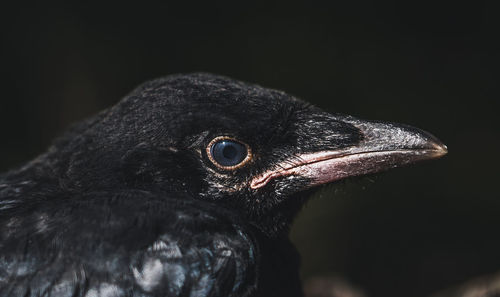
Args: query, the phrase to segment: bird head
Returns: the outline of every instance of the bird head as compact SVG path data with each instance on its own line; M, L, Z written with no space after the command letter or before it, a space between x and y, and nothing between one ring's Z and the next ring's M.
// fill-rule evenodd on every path
M446 153L446 147L433 136L421 130L403 125L381 122L361 120L351 116L328 113L283 92L244 83L224 77L207 74L192 74L166 77L143 84L115 106L74 129L60 141L65 147L62 151L69 152L64 168L65 185L79 191L120 188L150 191L169 197L184 199L195 199L234 211L268 234L275 235L287 230L293 218L312 191L320 185L355 176L373 173L421 160L436 158Z

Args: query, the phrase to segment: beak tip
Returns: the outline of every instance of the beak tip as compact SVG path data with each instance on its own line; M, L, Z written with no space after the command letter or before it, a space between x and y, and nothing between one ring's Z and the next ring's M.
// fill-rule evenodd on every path
M434 139L431 144L432 148L433 156L436 158L442 157L448 153L448 148L445 144L440 141L436 139Z
M408 130L409 134L408 138L412 139L412 138L417 140L413 142L413 145L408 146L411 148L414 145L413 149L426 151L428 156L432 159L436 158L440 158L448 153L448 147L440 140L436 137L430 133L416 128L412 128Z

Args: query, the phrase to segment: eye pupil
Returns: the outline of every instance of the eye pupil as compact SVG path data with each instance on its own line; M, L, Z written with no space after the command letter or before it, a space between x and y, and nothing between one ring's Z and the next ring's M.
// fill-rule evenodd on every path
M230 145L226 145L223 149L223 156L227 159L233 159L237 156L238 152L236 148L235 147Z
M228 139L223 139L213 143L210 149L210 154L213 161L218 165L226 167L236 166L243 162L246 158L248 154L247 146L234 140Z

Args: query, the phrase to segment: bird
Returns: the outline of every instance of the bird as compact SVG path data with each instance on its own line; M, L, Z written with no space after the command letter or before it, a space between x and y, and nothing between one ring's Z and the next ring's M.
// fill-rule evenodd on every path
M287 93L209 73L175 74L143 83L115 105L71 127L43 153L32 161L0 175L0 296L102 297L205 296L304 296L299 276L300 256L288 237L291 223L313 192L324 185L352 177L375 173L423 160L435 159L446 154L446 146L428 132L402 124L364 120L348 115L327 112Z

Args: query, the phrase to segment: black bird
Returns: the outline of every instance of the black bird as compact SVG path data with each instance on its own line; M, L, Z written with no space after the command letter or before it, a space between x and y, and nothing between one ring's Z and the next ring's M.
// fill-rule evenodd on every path
M430 134L408 126L357 119L351 116L327 113L285 93L209 74L191 74L166 77L143 84L113 107L73 127L42 155L21 167L0 176L0 296L107 296L303 296L298 274L299 258L288 238L289 226L312 190L320 185L348 177L372 173L421 160L439 157L446 153L446 147Z

